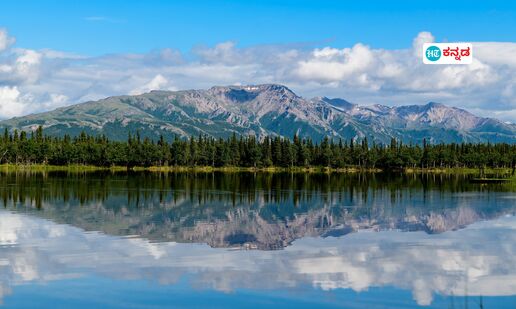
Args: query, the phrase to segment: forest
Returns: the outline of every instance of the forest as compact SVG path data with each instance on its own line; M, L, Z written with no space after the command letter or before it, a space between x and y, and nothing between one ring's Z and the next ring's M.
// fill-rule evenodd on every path
M503 143L495 144L486 143L482 144L468 143L434 144L424 141L422 145L414 144L404 144L394 139L388 144L369 143L366 138L360 141L324 139L318 143L309 139L272 137L266 137L260 140L253 136L241 137L234 135L226 139L218 139L202 135L188 139L177 136L172 140L167 140L162 137L156 141L146 138L141 138L138 132L128 135L127 141L112 141L101 135L89 135L83 132L79 136L73 137L67 135L60 137L46 135L40 127L33 132L17 131L9 132L6 128L0 139L0 164L33 164L64 165L76 164L106 167L115 166L131 167L168 166L255 167L316 167L345 168L349 167L387 169L418 168L510 168L514 170L516 163L516 145Z

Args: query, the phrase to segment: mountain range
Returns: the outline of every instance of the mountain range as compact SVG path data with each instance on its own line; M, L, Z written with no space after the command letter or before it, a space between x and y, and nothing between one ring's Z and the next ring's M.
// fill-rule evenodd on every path
M317 97L310 99L303 98L285 86L276 84L244 86L216 86L206 90L154 91L139 95L116 96L60 108L52 111L0 121L1 128L31 131L41 125L47 134L61 136L66 134L77 135L84 131L91 134L104 134L111 139L125 140L130 132L157 139L161 135L168 139L178 135L182 137L204 135L227 138L234 133L238 135L277 136L292 137L296 134L301 137L309 137L317 141L325 137L360 140L364 138L381 143L388 143L393 137L406 143L420 143L425 139L430 143L471 142L499 142L516 143L516 125L490 118L478 117L464 110L433 102L423 105L412 105L392 107L382 105L360 106L338 98Z

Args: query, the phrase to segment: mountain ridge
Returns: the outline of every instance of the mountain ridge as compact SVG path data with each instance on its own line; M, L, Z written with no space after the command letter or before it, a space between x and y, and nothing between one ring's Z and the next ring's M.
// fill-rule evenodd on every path
M171 91L155 90L139 95L114 96L96 101L90 101L60 108L51 111L0 121L0 128L30 131L41 125L47 134L61 136L66 134L77 135L83 131L93 134L103 134L112 139L119 140L126 139L128 134L139 131L141 135L156 139L161 135L168 138L178 135L184 137L200 134L225 138L232 135L281 136L291 138L294 134L319 141L325 137L360 140L365 138L381 143L388 143L392 137L407 143L420 143L425 139L432 143L467 142L499 142L516 143L516 125L504 123L496 119L479 117L465 110L434 102L421 105L390 106L379 105L361 106L339 98L317 97L309 99L301 97L284 85L274 84L239 86L214 86L208 89Z

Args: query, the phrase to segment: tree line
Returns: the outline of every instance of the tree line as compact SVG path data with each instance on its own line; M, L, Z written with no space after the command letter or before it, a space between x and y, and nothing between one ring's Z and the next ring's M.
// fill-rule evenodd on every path
M324 138L321 142L315 142L310 139L302 139L295 135L292 139L277 137L266 137L260 140L253 136L239 137L235 134L226 139L209 137L202 135L187 139L177 136L170 141L160 137L157 141L147 138L141 138L139 133L128 135L127 141L113 141L102 135L91 135L84 133L74 137L67 135L60 137L45 135L40 127L33 132L17 131L10 132L6 129L0 139L0 163L23 164L43 164L60 165L79 164L101 166L144 166L202 166L223 167L227 166L248 167L324 167L339 168L352 167L390 169L419 167L423 168L468 167L480 168L489 167L495 168L502 167L515 169L516 161L516 145L504 143L466 143L432 144L423 141L423 145L413 144L405 144L394 139L387 145L369 142L366 138L360 141Z

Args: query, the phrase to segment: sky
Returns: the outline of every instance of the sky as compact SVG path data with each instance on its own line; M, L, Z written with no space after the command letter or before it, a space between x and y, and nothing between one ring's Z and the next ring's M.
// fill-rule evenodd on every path
M433 101L463 108L480 115L495 117L516 123L516 3L512 1L285 1L67 1L16 1L4 0L0 5L0 118L10 118L113 95L136 94L155 89L177 90L236 84L277 83L285 84L300 95L340 97L359 104L382 104L389 105L422 104ZM474 62L470 65L453 66L447 65L434 66L424 65L419 57L423 42L473 42Z

